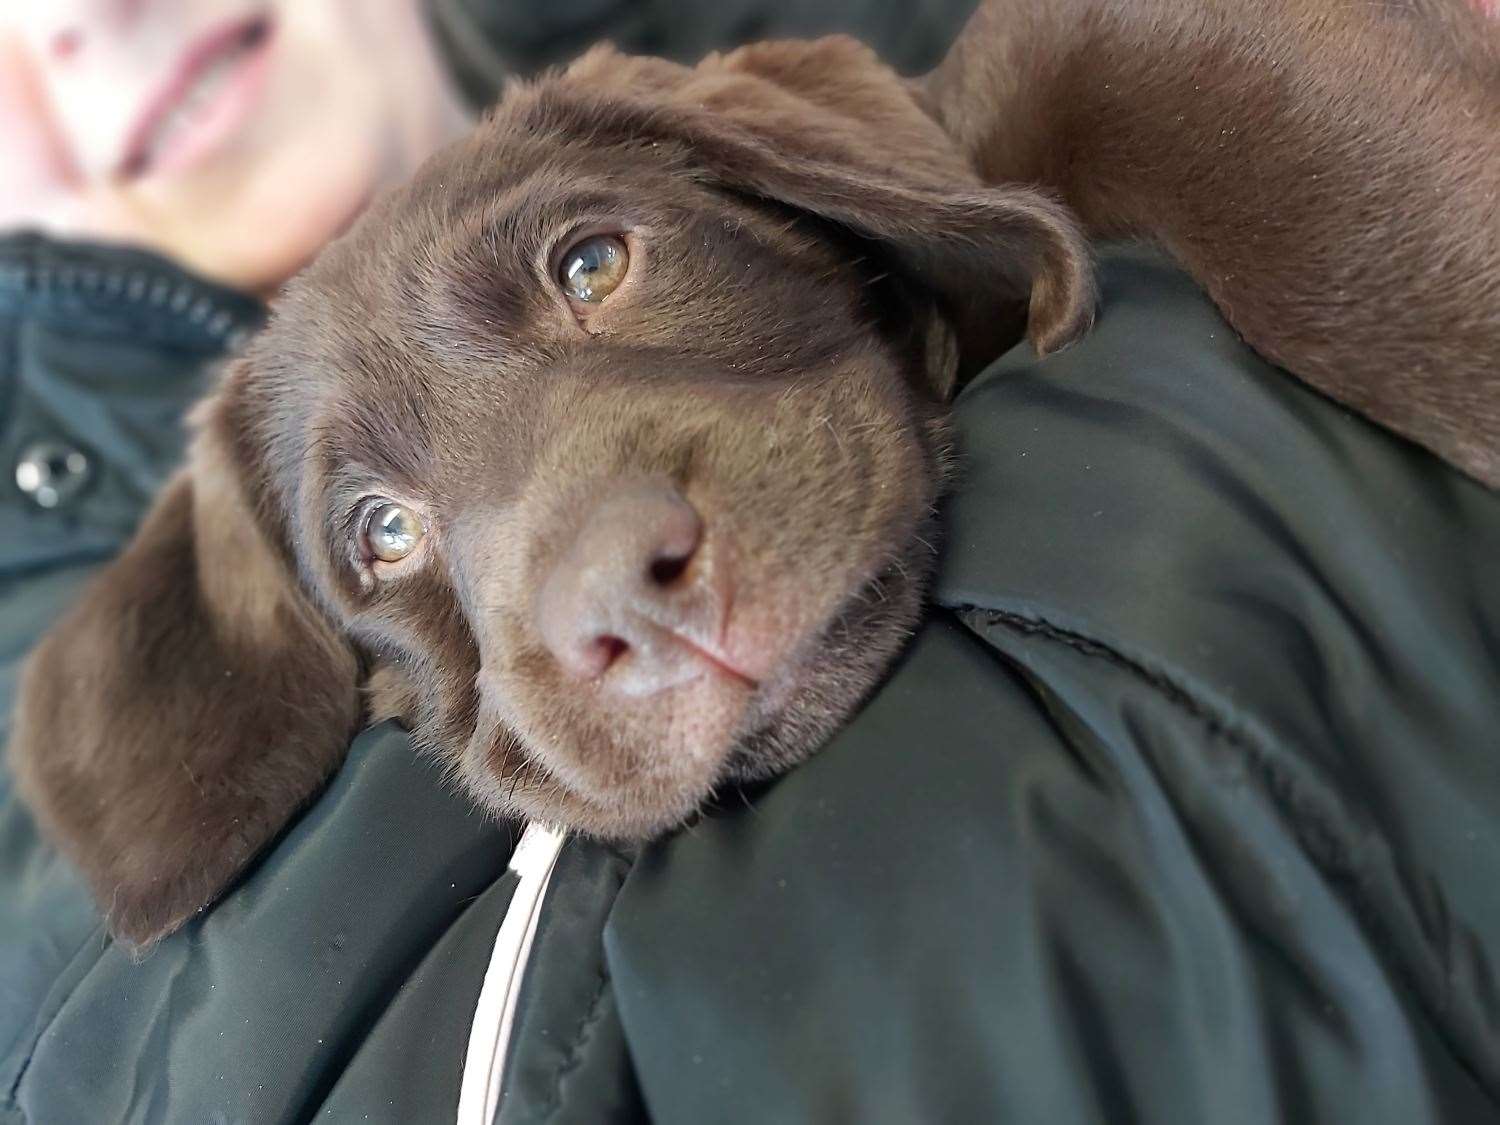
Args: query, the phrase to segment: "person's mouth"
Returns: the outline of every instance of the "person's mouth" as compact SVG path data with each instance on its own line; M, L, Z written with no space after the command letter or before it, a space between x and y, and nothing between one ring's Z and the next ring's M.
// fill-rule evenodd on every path
M118 168L119 177L129 180L160 174L177 174L199 163L235 135L259 99L275 25L264 13L218 26L192 43L180 58L173 72L149 95L129 134Z

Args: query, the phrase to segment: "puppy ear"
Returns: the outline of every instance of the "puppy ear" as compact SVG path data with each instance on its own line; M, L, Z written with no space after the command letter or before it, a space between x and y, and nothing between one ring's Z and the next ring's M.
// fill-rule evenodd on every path
M21 788L46 830L84 873L116 938L147 947L204 909L312 795L340 761L359 716L357 659L295 583L287 557L273 543L247 489L248 467L237 463L230 432L242 440L248 429L230 416L222 395L203 409L187 468L169 484L130 545L41 643L24 670L11 755Z
M709 59L692 69L597 48L568 70L577 92L595 103L575 119L597 127L613 118L632 140L676 140L696 168L706 169L724 189L789 207L837 225L874 248L892 266L939 298L967 353L982 353L1006 319L1021 312L1029 340L1040 353L1058 349L1088 330L1097 301L1093 265L1079 222L1066 207L1038 191L1020 185L985 186L955 143L922 107L922 87L902 79L865 46L843 36L814 41L759 44Z
M994 346L993 332L1019 304L1025 311L1025 335L1039 355L1054 351L1079 338L1091 325L1097 300L1092 259L1078 223L1065 207L1026 187L938 189L844 166L837 161L800 158L760 141L723 134L697 142L697 155L737 188L827 219L880 248L889 263L938 297L958 332L966 355Z

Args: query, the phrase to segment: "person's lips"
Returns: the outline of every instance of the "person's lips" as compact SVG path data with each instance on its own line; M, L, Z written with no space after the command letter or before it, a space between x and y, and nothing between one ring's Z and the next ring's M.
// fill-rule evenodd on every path
M272 20L263 14L220 25L193 42L180 58L173 72L151 93L129 133L118 167L119 175L130 180L151 174L174 174L196 164L234 135L257 101L262 86L273 30Z

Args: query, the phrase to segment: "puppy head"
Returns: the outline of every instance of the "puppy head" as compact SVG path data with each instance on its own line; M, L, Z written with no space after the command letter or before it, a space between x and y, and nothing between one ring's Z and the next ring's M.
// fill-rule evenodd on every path
M230 465L261 553L326 649L330 637L367 656L421 741L486 805L610 838L640 838L680 824L721 780L769 775L813 751L871 688L914 621L933 554L930 520L946 464L942 412L966 343L987 342L998 324L1022 323L1039 349L1060 345L1085 327L1092 309L1091 272L1077 230L1060 208L1028 191L983 189L901 81L848 40L749 49L690 69L596 50L565 74L511 92L488 121L375 208L285 292L273 320L205 409L198 460ZM23 709L20 755L44 754L58 707ZM99 642L98 609L70 620L44 653ZM214 737L239 748L214 759L245 771L265 752L227 728ZM108 843L65 825L59 834L88 869ZM193 530L181 521L133 546L127 567ZM192 627L220 634L221 604L200 597ZM340 747L348 732L325 718L308 737ZM33 770L30 791L46 813L55 787ZM120 892L120 874L106 865L94 882L101 895ZM142 708L165 690L154 680L129 685ZM348 691L348 662L331 662L324 679ZM115 677L129 677L130 653L119 647ZM101 731L122 728L118 715L99 713ZM109 575L95 600L112 605Z

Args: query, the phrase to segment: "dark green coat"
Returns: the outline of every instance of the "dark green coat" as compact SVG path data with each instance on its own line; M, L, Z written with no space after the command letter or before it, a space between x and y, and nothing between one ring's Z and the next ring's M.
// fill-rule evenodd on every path
M849 728L810 763L633 856L577 842L567 845L548 895L521 1000L501 1120L596 1121L650 1115L663 1121L1390 1122L1500 1120L1500 501L1248 355L1190 282L1147 257L1118 251L1107 258L1102 317L1091 337L1043 363L1018 349L970 385L957 403L963 467L933 609L903 660ZM81 885L45 844L0 778L0 1123L435 1121L452 1119L472 1008L515 877L505 873L514 831L484 821L384 726L365 732L328 790L215 909L136 964L107 941ZM71 499L45 510L7 480L0 495L0 685L10 691L21 654L93 567L118 547L179 450L177 418L224 339L254 321L254 307L133 254L68 252L28 239L0 242L0 452L7 470L40 440L86 453L86 478Z
M709 52L753 40L777 38L807 38L837 32L852 33L876 49L882 58L905 73L923 73L936 65L979 0L631 0L549 0L545 3L510 0L426 0L433 28L458 85L474 105L488 105L507 76L565 63L598 41L607 40L625 52L664 56L691 63Z

